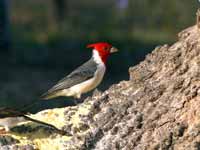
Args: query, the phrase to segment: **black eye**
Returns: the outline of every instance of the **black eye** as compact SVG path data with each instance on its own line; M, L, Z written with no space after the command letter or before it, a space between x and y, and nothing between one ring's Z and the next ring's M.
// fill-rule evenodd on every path
M109 47L105 47L104 50L109 51Z

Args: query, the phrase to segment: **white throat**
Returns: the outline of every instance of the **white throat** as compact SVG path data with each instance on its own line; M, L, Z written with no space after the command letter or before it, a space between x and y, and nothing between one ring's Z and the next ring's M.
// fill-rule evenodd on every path
M97 64L101 64L105 65L100 56L97 50L95 48L93 51L93 55L91 56L95 59L94 60Z

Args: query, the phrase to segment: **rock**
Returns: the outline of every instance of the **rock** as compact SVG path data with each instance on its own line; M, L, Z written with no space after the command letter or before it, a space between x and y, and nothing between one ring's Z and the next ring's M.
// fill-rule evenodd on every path
M83 150L87 149L102 150L143 150L147 149L158 150L160 149L165 150L186 150L184 149L196 150L200 148L200 56L200 34L196 25L183 31L179 35L179 40L171 46L167 45L157 47L151 54L147 55L145 60L138 65L129 69L130 81L121 81L120 83L113 85L103 93L96 91L92 97L88 97L83 103L73 107L60 108L43 111L31 116L53 124L69 133L69 135L63 136L55 133L46 127L40 126L33 123L27 123L18 127L23 129L14 130L7 135L0 138L1 149L16 149L15 146L22 146L21 149L38 149L45 150L49 149L72 150Z

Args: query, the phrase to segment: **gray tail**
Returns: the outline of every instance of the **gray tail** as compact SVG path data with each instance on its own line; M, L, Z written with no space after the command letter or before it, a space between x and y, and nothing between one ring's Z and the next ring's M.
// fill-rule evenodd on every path
M43 94L40 98L46 100L54 98L59 96L63 96L61 95L61 91L56 91L52 92L47 92Z

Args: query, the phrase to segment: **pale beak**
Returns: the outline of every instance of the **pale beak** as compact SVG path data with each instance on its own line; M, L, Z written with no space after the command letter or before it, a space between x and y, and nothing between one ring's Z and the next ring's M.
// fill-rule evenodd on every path
M110 53L114 53L118 51L118 49L114 47L113 47L110 49Z

